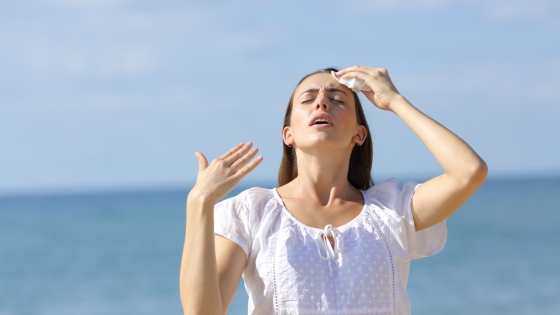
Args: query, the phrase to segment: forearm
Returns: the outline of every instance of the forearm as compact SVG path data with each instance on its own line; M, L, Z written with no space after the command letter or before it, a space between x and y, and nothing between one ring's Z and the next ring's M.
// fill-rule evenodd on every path
M487 169L486 164L474 150L465 142L460 138L440 124L417 109L402 96L397 96L391 103L391 110L402 119L421 140L433 155L444 170L445 175L457 181L461 184L466 185L483 181L486 175Z
M214 235L214 222L213 213L214 203L205 201L204 198L189 195L187 202L187 215L185 239L180 272L180 292L183 308L185 314L225 314L220 291L217 268Z

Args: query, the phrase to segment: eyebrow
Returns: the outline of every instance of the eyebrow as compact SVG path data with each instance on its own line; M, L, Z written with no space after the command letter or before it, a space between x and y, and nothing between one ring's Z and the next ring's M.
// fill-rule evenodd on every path
M347 96L349 95L344 91L338 88L333 87L329 87L325 89L328 91L326 92L341 92ZM317 88L313 88L306 90L303 92L297 97L299 98L304 94L313 92L317 92L320 90Z

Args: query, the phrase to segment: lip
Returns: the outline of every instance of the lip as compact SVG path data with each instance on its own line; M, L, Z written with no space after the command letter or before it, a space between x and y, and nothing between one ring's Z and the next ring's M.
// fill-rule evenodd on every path
M310 127L331 127L333 126L333 122L331 117L328 114L324 113L320 113L315 115L314 115L310 121L309 124ZM327 124L319 124L315 125L314 122L318 119L323 119L327 121L329 123Z

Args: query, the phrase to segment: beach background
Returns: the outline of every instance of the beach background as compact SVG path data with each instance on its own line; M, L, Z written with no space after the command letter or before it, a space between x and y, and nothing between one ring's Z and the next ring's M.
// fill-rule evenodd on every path
M55 315L74 314L181 314L178 277L184 232L186 190L156 190L147 191L0 197L0 315L51 314ZM414 314L490 314L495 315L560 314L560 231L560 177L548 178L521 178L488 181L459 211L448 220L449 235L445 249L437 255L412 262L408 288ZM247 314L247 296L242 282L227 314ZM275 183L271 182L260 187L273 187ZM245 187L239 187L234 194Z
M29 314L181 314L178 277L184 233L186 197L196 178L198 166L193 152L200 151L212 160L239 142L253 141L265 158L259 167L245 178L232 194L251 186L274 187L282 149L280 135L285 107L296 83L307 73L330 66L342 68L358 64L387 68L395 85L415 106L466 140L488 162L489 178L479 191L449 220L449 238L443 253L413 262L408 286L414 314L560 314L560 250L559 246L560 174L560 39L560 2L553 0L350 0L346 1L166 0L0 0L0 315ZM425 147L395 115L377 109L362 97L374 144L373 177L378 182L394 176L401 182L427 180L443 171ZM245 314L247 297L240 289L228 314Z

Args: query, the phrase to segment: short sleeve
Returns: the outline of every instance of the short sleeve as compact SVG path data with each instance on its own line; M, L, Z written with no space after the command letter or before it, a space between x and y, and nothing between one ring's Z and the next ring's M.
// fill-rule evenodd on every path
M224 200L215 205L214 210L214 233L230 240L240 246L249 258L251 243L248 213L247 207L239 200L239 196Z
M403 185L399 196L400 206L396 209L400 210L399 213L402 217L406 227L406 231L408 242L408 248L412 259L422 258L436 254L442 250L447 239L447 232L446 221L444 220L435 225L417 232L415 228L411 207L412 198L416 190L421 184L413 182L408 182Z
M393 213L387 220L391 221L390 225L397 240L408 252L411 259L415 259L422 258L436 254L442 250L447 239L447 229L445 220L435 225L417 232L415 227L411 209L412 198L416 190L421 185L414 182L406 182L402 186L393 178L386 181L379 183L374 186L378 186L376 194L391 211Z

